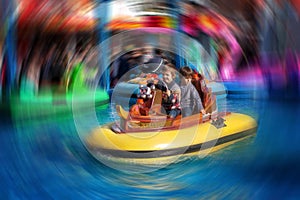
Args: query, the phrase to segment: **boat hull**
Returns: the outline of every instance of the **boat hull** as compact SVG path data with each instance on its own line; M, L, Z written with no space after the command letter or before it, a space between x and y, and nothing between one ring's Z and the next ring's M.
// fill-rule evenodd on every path
M221 118L225 120L223 125L218 125L214 122L210 121L189 127L181 128L175 130L153 131L149 131L119 134L112 131L113 123L102 126L96 129L86 138L85 142L88 149L97 159L102 159L133 163L148 164L160 164L174 162L185 156L194 156L192 155L202 156L220 149L233 143L256 133L257 123L252 117L243 114L235 113L231 113Z

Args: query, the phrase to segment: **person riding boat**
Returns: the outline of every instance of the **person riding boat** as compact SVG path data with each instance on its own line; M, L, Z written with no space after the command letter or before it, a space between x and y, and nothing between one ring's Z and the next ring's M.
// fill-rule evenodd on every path
M194 86L191 82L193 75L193 71L190 67L186 66L185 66L181 68L180 69L180 74L182 75L181 80L181 87L180 85L181 93L181 99L182 117L186 117L198 113L206 114L206 112L202 104L202 102L198 92Z
M175 118L179 115L181 114L180 99L180 88L176 82L175 81L176 76L176 72L174 68L171 67L166 65L162 69L162 73L163 77L162 78L167 87L166 91L163 93L162 106L162 112L167 114L170 118Z
M139 93L137 97L137 103L130 108L130 112L132 116L148 116L151 108L154 94L154 89L155 89L154 85L152 86L140 85L139 88Z
M205 78L201 74L194 70L193 76L191 81L197 90L201 99L203 107L204 107L207 113L211 113L216 110L216 107L215 102L216 98L212 93L211 88L208 88L206 84Z

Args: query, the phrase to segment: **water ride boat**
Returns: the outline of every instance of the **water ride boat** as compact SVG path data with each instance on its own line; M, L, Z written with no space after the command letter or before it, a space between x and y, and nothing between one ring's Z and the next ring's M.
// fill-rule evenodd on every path
M218 113L215 107L215 97L210 104L205 107L207 114L203 115L199 113L184 118L180 115L173 119L161 112L162 90L153 89L148 99L144 99L141 103L139 100L128 111L118 104L116 110L121 120L97 127L92 133L86 137L85 143L89 151L99 159L104 159L143 164L160 164L172 162L182 157L196 155L204 155L222 148L242 139L252 135L256 132L257 124L253 118L245 114L225 112Z

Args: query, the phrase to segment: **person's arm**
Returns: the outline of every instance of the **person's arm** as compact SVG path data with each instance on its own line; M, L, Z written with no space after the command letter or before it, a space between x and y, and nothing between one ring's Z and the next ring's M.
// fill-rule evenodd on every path
M181 97L181 93L180 88L171 92L177 94L177 98L179 103L180 103Z
M191 88L193 88L192 91L192 99L193 97L196 104L197 108L199 108L199 109L202 114L206 114L206 112L204 108L202 103L201 98L199 95L197 90L193 87Z

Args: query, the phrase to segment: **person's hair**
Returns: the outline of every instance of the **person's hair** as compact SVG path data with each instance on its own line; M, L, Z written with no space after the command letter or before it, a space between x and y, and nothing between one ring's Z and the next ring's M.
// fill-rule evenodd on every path
M186 78L192 78L193 77L193 73L194 73L192 69L190 67L186 66L185 66L181 68L180 69L179 71L182 76Z
M172 68L172 69L177 71L175 65L170 62L169 62L165 64L167 67Z

